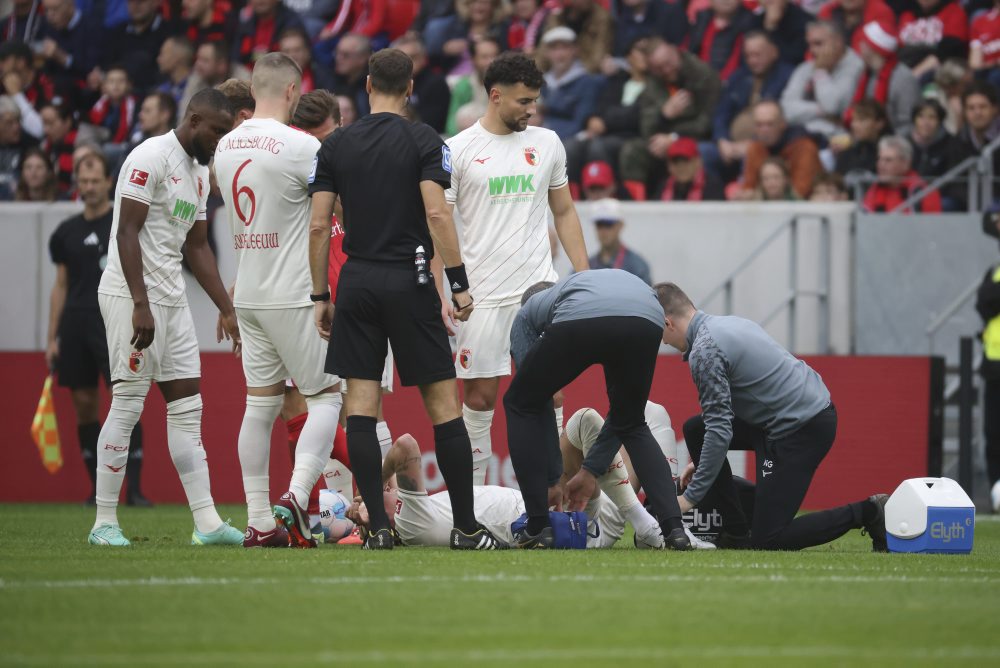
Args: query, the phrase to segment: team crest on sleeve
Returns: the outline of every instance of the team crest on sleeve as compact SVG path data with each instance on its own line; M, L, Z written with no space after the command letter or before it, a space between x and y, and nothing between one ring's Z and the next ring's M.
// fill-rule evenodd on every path
M145 368L145 360L142 351L132 351L129 356L128 364L130 372L134 374L140 373Z
M527 162L531 166L537 166L539 161L539 156L537 150L533 147L529 147L524 149L524 155Z
M446 145L442 145L442 169L450 174L452 173L452 159L450 147Z
M129 179L129 183L142 187L146 186L149 175L148 172L137 169L133 169Z
M200 200L203 196L203 180L201 176L197 176L198 192L198 196Z

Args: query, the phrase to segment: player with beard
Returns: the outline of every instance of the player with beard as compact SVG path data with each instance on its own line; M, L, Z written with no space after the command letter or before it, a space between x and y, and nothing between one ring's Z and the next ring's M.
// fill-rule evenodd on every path
M532 59L518 52L500 55L488 68L483 80L489 99L486 113L477 123L448 141L453 158L451 187L446 193L447 202L458 209L463 231L463 248L471 292L477 296L476 308L467 322L457 330L456 372L464 387L463 415L473 450L474 484L484 484L492 452L490 433L501 376L511 374L510 331L525 289L541 281L557 281L548 234L548 217L551 209L557 234L575 272L590 268L580 224L568 187L565 148L553 131L527 125L535 111L544 78ZM454 334L451 307L446 306L443 316L450 333ZM555 418L561 429L563 416L559 407Z
M100 306L106 329L113 387L111 407L98 440L97 517L88 541L94 545L129 546L117 522L117 507L133 426L138 422L151 382L157 382L166 403L168 447L195 519L191 544L241 544L244 535L219 517L211 495L207 457L201 438L200 356L181 268L182 252L198 282L221 311L225 332L237 348L241 341L234 308L219 275L215 258L207 242L206 202L209 189L208 164L221 137L232 128L233 118L226 96L210 88L193 96L182 124L174 131L146 140L128 155L118 177L107 267L98 288Z

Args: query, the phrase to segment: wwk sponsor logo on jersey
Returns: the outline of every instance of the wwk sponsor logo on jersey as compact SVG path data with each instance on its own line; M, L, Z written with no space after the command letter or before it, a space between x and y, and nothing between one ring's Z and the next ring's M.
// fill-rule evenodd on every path
M194 224L197 213L197 205L178 199L175 203L174 209L172 214L171 223L180 222L184 222L190 224Z
M516 175L492 177L488 178L488 184L491 203L522 202L528 202L532 200L536 189L533 183L534 174L522 175Z

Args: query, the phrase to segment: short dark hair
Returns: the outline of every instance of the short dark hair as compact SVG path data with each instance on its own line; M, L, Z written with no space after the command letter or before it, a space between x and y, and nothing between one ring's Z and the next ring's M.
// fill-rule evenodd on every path
M889 124L889 120L884 106L876 100L872 98L864 98L854 103L851 107L852 114L883 122L888 128Z
M316 89L301 96L292 121L294 125L306 130L314 129L322 125L328 118L332 118L336 125L341 124L341 115L338 101L335 95L324 89Z
M753 29L744 34L743 44L744 44L751 39L763 39L772 46L777 47L775 40L771 34L761 29Z
M217 89L211 88L205 88L194 94L190 100L185 114L185 118L190 116L195 113L203 114L207 111L216 111L231 116L235 115L233 109L233 105L227 96Z
M295 26L284 29L280 34L277 41L279 42L289 37L296 37L302 40L306 47L309 48L311 54L311 42L308 35L304 29Z
M839 192L843 193L847 192L843 176L835 172L821 172L814 178L812 186L813 190L821 186L829 186L835 189Z
M683 290L673 283L667 282L654 285L653 288L666 317L676 317L684 314L690 310L694 309L693 303Z
M528 89L540 90L544 82L543 76L533 59L520 52L505 52L497 57L491 64L484 75L483 81L487 94L497 85L515 85L522 82Z
M169 112L168 124L172 127L176 124L178 107L176 100L171 94L163 91L158 91L149 95L148 97L156 100L161 110L165 110Z
M250 82L243 80L232 78L217 85L215 89L222 93L228 99L234 115L244 110L255 111L255 100L252 95Z
M413 75L413 63L409 56L398 49L388 48L374 53L369 60L369 70L372 89L379 92L392 95L405 95Z
M33 65L33 53L29 45L18 40L9 40L0 45L0 61L4 61L12 57L26 61L29 65Z
M53 108L62 121L75 121L75 113L68 103L52 101L43 105L39 111L41 111L49 107Z
M204 46L208 46L212 49L214 58L217 60L224 60L229 61L231 49L227 42L223 40L217 40L219 41L204 42L198 46L199 49Z
M997 92L994 86L984 81L972 81L964 90L961 97L963 106L965 106L969 97L976 95L981 95L987 98L992 106L998 106L998 97Z
M110 177L110 165L108 159L100 149L96 147L94 151L87 154L81 158L74 168L74 175L77 175L82 167L86 165L88 166L94 163L100 164L105 177Z
M527 302L529 298L541 292L550 289L556 284L549 281L542 281L532 285L526 289L521 299L521 304L522 306Z
M499 40L495 37L488 35L486 35L476 40L472 40L470 43L470 55L475 59L479 47L488 43L496 46L498 55L503 52L503 48Z
M928 109L932 111L937 117L939 124L943 123L946 117L946 112L943 106L937 100L929 98L924 98L914 105L911 115L911 121L915 122L917 116Z

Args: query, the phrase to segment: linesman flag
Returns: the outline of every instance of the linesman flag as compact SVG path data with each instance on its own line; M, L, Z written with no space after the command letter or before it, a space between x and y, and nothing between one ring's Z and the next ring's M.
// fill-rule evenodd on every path
M63 460L54 404L52 396L52 375L48 375L45 381L36 411L32 422L31 431L32 438L37 446L44 466L50 474L55 474L60 470L63 464Z

